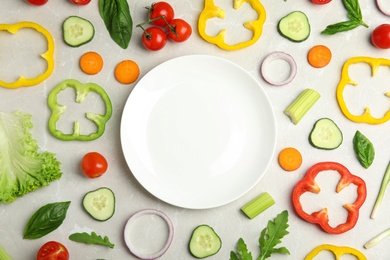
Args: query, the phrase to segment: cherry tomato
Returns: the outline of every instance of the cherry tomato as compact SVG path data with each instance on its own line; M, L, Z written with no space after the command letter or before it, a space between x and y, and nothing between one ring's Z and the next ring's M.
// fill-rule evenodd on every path
M81 167L83 172L87 177L91 178L95 178L99 177L104 174L107 170L108 169L108 165L107 161L104 156L99 153L95 152L91 152L86 154L83 158L81 162Z
M182 42L188 39L192 33L192 29L190 25L185 21L182 19L173 19L170 23L170 25L167 29L167 34L169 39L174 41L177 42Z
M73 4L80 5L86 5L90 3L92 1L90 0L70 0Z
M374 29L371 35L371 40L374 46L378 47L376 48L386 49L390 48L390 24L382 24L380 25Z
M38 5L43 5L47 3L49 1L47 0L27 0L27 2L31 3L29 4Z
M66 247L60 243L55 241L48 241L50 242L45 243L38 251L36 259L39 260L68 260L69 258L69 253Z
M155 2L157 3L153 3L149 10L149 18L150 20L155 19L152 23L155 25L160 26L165 26L168 24L167 23L171 22L174 17L174 11L172 7L169 3L165 2ZM165 16L165 22L163 18L159 19L157 18L161 17L161 16Z
M144 32L142 36L142 42L145 48L150 50L155 51L162 49L166 44L167 40L167 37L165 33L161 28L157 27L148 27Z
M320 5L326 4L332 1L330 0L311 0L312 3Z

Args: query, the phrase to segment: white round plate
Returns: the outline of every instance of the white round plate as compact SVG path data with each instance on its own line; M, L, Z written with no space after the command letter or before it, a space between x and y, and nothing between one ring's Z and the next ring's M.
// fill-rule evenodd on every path
M189 55L167 61L158 66L145 75L134 88L125 105L121 123L121 142L124 155L128 165L134 176L145 189L158 198L170 204L184 208L201 209L216 207L229 203L245 194L261 179L267 169L275 149L276 135L276 126L274 114L268 98L261 86L250 74L236 64L221 58L203 55Z

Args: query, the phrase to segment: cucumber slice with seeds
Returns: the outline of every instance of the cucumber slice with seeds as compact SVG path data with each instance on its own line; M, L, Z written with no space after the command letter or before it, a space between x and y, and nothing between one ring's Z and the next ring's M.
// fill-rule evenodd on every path
M95 219L99 221L105 221L111 218L115 211L115 196L111 189L104 187L91 191L86 194L83 199L83 206L89 215Z
M222 245L222 241L213 228L207 225L201 225L196 227L193 232L189 244L189 249L192 255L197 258L205 258L217 254L220 249Z
M310 33L311 30L309 21L305 13L304 13L300 11L295 11L290 13L281 19L278 24L278 30L281 35L286 38L292 41L297 42L301 42L305 40L309 37Z
M66 44L72 47L78 47L85 44L89 42L93 39L95 32L94 26L91 22L86 19L82 18L78 16L70 16L64 21L62 26L63 28L63 37Z
M330 150L335 149L340 146L343 140L343 136L341 131L334 121L328 118L322 118L317 120L313 127L309 137L310 144L315 147L321 149Z

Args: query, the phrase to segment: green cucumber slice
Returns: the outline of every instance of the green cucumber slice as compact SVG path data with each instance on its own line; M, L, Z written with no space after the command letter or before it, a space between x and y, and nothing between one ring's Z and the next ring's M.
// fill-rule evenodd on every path
M328 118L322 118L317 120L313 127L311 132L309 138L310 143L313 147L321 149L330 150L335 149L340 146L343 140L343 136L341 131L334 121Z
M189 244L189 249L192 255L197 258L205 258L217 254L220 249L222 245L222 241L213 228L207 225L201 225L196 227L193 232Z
M290 13L281 19L278 24L278 30L281 35L286 38L292 41L297 42L301 42L305 40L309 37L310 33L311 30L309 21L305 13L304 13L300 11L295 11Z
M104 187L91 191L86 194L83 199L83 206L87 213L93 218L99 221L105 221L111 218L115 211L115 196L111 189Z
M91 41L94 37L95 31L94 27L92 23L86 19L82 18L78 16L70 16L64 21L62 26L63 30L63 37L66 44L72 47L78 47L87 43Z

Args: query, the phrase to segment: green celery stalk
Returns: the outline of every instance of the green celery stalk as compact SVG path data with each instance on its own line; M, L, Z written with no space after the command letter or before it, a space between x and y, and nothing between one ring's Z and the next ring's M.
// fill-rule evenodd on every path
M241 209L251 220L267 209L276 203L269 193L265 192L264 192L243 206Z
M386 191L386 189L390 181L390 162L389 162L383 178L379 192L375 203L370 217L372 218L370 219L374 219L378 211L381 204Z

